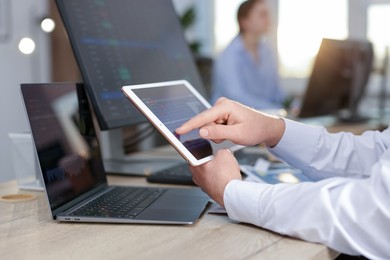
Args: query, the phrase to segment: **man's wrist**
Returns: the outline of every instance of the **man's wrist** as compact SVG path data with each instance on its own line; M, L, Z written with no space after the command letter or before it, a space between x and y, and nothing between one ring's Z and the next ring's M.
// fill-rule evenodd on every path
M270 118L270 120L268 134L270 138L268 139L266 143L267 146L272 148L276 146L279 143L283 136L286 128L285 121L281 118Z

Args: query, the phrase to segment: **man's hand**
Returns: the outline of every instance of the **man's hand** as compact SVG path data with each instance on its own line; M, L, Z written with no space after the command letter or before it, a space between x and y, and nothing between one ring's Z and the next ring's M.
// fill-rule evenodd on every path
M203 138L211 140L218 143L224 140L229 140L237 144L250 146L264 143L271 147L276 146L284 134L285 129L285 125L284 121L278 118L267 115L238 103L221 97L214 106L193 118L176 130L177 134L181 135L200 128L200 134ZM229 150L221 150L215 156L213 160L198 167L190 167L193 177L194 182L213 199L222 206L224 206L223 198L225 189L228 183L232 180L241 180L240 169L236 160Z
M228 150L220 150L215 156L213 160L200 166L194 167L190 167L193 177L194 182L215 201L222 206L224 206L223 196L225 188L231 180L241 180L240 169L238 163L232 153Z
M240 145L251 146L263 143L271 147L273 147L277 145L284 133L285 127L284 121L278 118L267 115L238 103L225 98L221 98L216 102L215 106L205 111L193 118L176 130L176 133L180 135L188 133L192 130L200 128L200 136L218 143L224 140L229 140Z

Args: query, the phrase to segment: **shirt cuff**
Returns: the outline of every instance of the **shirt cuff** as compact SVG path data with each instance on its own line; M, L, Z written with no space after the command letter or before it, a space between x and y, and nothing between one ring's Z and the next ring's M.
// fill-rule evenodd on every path
M282 119L285 121L285 131L281 139L277 145L272 148L268 148L271 153L277 157L287 162L293 166L301 169L306 167L311 162L313 157L316 153L318 149L317 145L320 137L324 129L321 127L311 126L286 119Z
M261 196L263 192L269 185L242 181L238 180L233 180L228 183L225 189L224 194L224 203L226 211L231 219L237 221L241 222L248 223L259 226L260 224L260 208L259 201Z

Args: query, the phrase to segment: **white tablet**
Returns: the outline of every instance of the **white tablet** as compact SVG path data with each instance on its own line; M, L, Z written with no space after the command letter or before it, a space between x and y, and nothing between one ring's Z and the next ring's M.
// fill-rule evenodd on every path
M166 82L149 84L126 86L122 87L123 92L144 115L191 165L196 166L200 165L212 159L213 155L220 149L229 149L233 152L243 147L228 141L218 144L200 137L198 128L184 135L175 134L175 130L184 123L201 112L211 107L209 103L185 80Z

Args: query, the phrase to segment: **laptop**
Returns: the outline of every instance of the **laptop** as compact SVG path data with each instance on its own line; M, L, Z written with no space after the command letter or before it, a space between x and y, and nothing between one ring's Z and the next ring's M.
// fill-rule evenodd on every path
M46 193L53 219L60 221L81 222L126 223L161 224L194 224L208 205L209 197L198 188L174 188L115 186L108 185L101 156L96 130L89 103L82 84L67 83L21 84L21 91L34 142L35 148L41 171Z

